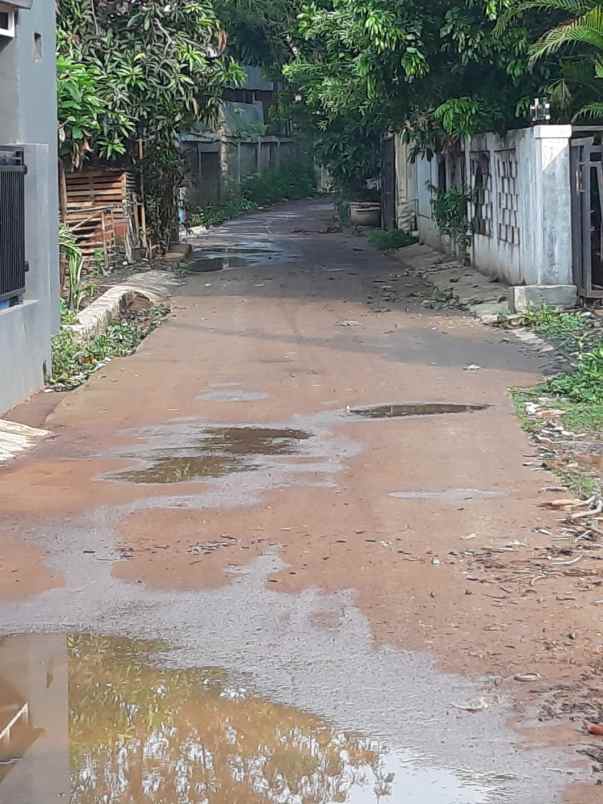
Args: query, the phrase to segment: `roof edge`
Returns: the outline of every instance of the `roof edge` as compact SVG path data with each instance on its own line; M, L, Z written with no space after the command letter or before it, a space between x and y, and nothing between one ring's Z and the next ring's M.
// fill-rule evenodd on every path
M33 0L0 0L0 4L2 4L18 8L25 9L31 9Z

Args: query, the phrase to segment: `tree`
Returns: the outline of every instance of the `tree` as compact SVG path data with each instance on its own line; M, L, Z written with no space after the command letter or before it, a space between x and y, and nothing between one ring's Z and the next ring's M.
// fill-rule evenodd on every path
M294 57L284 68L285 75L302 100L297 112L303 124L314 129L317 155L330 170L341 189L357 192L366 183L366 179L378 173L381 136L392 116L392 108L406 105L411 80L425 72L426 65L422 50L422 36L411 5L377 2L370 0L335 0L322 4L312 3L304 5L292 38L295 44Z
M427 5L419 0L324 0L304 4L294 38L297 45L295 58L283 68L286 75L302 96L308 117L318 131L318 142L325 144L324 152L335 160L331 167L348 169L361 143L365 155L377 146L380 133L403 130L414 143L415 153L431 154L443 147L454 147L460 138L484 130L504 130L526 124L531 101L551 83L563 78L563 64L534 62L530 44L546 31L547 18L535 10L503 27L499 19L507 13L508 0L435 0Z
M75 168L86 158L138 160L137 139L143 137L147 157L143 166L148 179L150 222L156 238L162 242L168 241L176 216L176 189L179 182L176 136L194 121L215 119L219 110L223 88L241 81L242 73L234 61L225 54L226 36L209 0L102 0L58 0L59 100L59 129L63 154Z
M302 0L214 0L216 14L228 31L230 44L237 58L243 63L262 66L277 78L282 78L281 67L295 56L295 50L292 35L296 27L297 16L302 9Z

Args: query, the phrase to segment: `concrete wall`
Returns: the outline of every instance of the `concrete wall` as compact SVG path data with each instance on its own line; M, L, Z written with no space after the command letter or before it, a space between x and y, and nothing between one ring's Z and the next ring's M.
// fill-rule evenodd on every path
M29 169L25 179L26 209L26 257L30 266L23 303L0 312L0 414L43 385L45 369L50 367L50 341L58 326L58 209L55 15L54 3L36 0L31 9L18 10L16 35L13 40L0 39L0 144L26 144L26 163Z
M471 262L480 271L514 285L572 285L571 200L569 146L571 126L534 126L510 132L504 138L490 132L478 135L464 142L464 186L470 193L469 216L473 223ZM437 248L450 251L452 246L439 233L432 214L433 186L439 186L438 157L431 160L418 159L415 166L419 234L423 241ZM458 168L452 181L450 157L446 157L448 186L460 186Z
M397 196L396 201L396 225L398 229L409 232L416 228L418 207L416 163L409 160L409 146L400 135L395 135L395 166L397 178L396 185Z

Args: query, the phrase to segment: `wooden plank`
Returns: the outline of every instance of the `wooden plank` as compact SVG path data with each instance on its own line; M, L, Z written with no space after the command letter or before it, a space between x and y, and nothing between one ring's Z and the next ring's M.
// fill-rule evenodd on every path
M82 195L86 197L93 197L98 194L105 194L109 193L119 200L123 200L123 195L120 189L116 188L112 185L97 185L93 188L89 188L83 185L68 185L67 191L69 196L78 195Z

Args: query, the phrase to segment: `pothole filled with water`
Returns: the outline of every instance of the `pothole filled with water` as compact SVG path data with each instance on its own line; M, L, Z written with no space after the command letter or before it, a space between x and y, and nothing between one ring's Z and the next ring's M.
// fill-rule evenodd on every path
M296 453L301 442L311 439L311 434L306 431L288 428L241 426L209 427L190 444L154 449L148 455L132 456L143 461L145 465L109 475L110 479L146 484L173 484L221 477L239 472L254 471L262 467L262 458L291 455Z
M196 273L211 272L231 268L237 268L272 260L275 255L282 254L278 250L266 248L252 247L232 247L222 248L218 247L207 251L195 251L191 262L184 267L185 271Z
M17 804L42 804L63 799L72 803L114 802L186 804L190 802L300 804L307 802L371 804L384 801L429 804L478 804L494 801L501 779L469 770L437 765L412 751L395 749L378 737L340 727L319 715L257 695L244 681L217 667L176 669L161 662L169 648L164 643L89 635L18 635L0 639L0 756L0 800Z
M401 417L438 415L461 413L470 413L484 410L490 406L486 404L427 403L413 403L411 404L391 404L350 408L349 413L356 416L379 419Z

